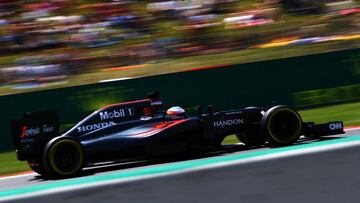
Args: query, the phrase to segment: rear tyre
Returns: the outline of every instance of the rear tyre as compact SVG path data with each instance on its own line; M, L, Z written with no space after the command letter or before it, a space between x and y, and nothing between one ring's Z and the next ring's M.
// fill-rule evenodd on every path
M247 146L248 147L253 147L260 146L264 144L266 140L262 137L259 136L259 132L255 130L247 129L249 130L245 130L236 134L236 136L239 140L241 142Z
M44 149L43 158L44 167L47 173L55 177L65 177L72 176L81 171L83 167L84 163L84 155L82 145L74 139L67 137L56 137L48 142Z
M302 127L302 120L300 116L297 111L289 107L285 106L276 106L269 109L264 115L261 122L262 126L261 128L262 132L270 143L276 146L290 145L297 141L301 135Z
M249 129L243 130L240 132L236 134L236 136L239 140L241 142L247 146L248 147L254 147L263 145L266 141L264 138L265 137L260 136L260 126L256 126L258 125L254 126L251 126ZM250 118L251 122L255 122L253 123L260 121L262 118L263 117L262 112L264 112L264 109L259 107L250 106L245 108L247 110L255 110L258 112L256 113L252 113Z
M40 175L46 176L47 174L45 169L42 163L38 161L30 160L26 162L28 163L28 165L32 170Z

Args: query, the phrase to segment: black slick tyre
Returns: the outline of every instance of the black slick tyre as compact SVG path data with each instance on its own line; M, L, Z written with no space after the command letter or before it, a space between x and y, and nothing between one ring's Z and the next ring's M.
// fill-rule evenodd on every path
M263 145L266 141L263 136L260 136L260 131L259 127L255 126L253 126L249 128L241 131L236 134L237 139L248 147L254 147ZM259 113L255 114L257 116L253 116L250 118L253 122L260 121L263 116L261 112L265 111L263 110L265 109L258 107L251 106L244 108L247 110L258 110Z
M45 176L47 175L47 173L42 163L40 162L42 161L29 160L27 161L28 165L31 169L32 170L40 175Z
M264 144L266 140L262 137L259 136L259 130L248 129L240 132L236 134L236 136L240 142L241 142L247 146L248 147L253 147L260 146Z
M84 163L84 155L82 145L77 141L71 138L67 137L56 137L48 142L44 148L43 157L43 161L44 167L47 173L54 177L67 177L72 176L76 174L82 170Z
M266 111L262 119L261 123L261 127L262 133L270 144L277 146L281 146L290 145L297 141L301 135L302 127L302 120L300 116L297 111L289 107L285 106L275 106Z

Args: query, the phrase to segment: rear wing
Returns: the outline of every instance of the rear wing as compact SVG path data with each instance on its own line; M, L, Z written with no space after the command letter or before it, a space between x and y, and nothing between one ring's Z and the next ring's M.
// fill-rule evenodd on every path
M45 111L41 112L26 113L20 118L14 119L10 121L11 133L12 140L16 150L17 150L18 160L27 160L36 157L40 154L43 147L50 139L59 135L59 122L58 115L56 111Z

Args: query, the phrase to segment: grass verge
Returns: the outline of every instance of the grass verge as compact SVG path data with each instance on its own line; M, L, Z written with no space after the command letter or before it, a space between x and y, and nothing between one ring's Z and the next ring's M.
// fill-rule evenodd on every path
M299 112L301 115L304 121L314 121L317 123L340 120L344 122L345 126L360 126L360 102L352 102L354 103L350 103L334 105L307 110L303 110Z
M17 160L15 152L7 152L5 153L1 153L0 156L0 175L8 174L26 171L31 170L25 162L21 162Z
M318 123L339 120L344 121L345 126L360 126L360 102L353 102L355 103L350 103L334 105L312 109L299 111L304 121L314 121ZM0 153L0 175L15 173L30 170L26 163L24 162L17 161L15 152ZM226 138L223 143L226 144L230 144L239 142L237 138L233 135Z

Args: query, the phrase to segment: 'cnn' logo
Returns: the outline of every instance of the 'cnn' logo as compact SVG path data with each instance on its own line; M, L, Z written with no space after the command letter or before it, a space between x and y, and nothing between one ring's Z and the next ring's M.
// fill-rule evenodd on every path
M332 123L329 125L329 129L331 130L335 130L342 129L342 123Z

